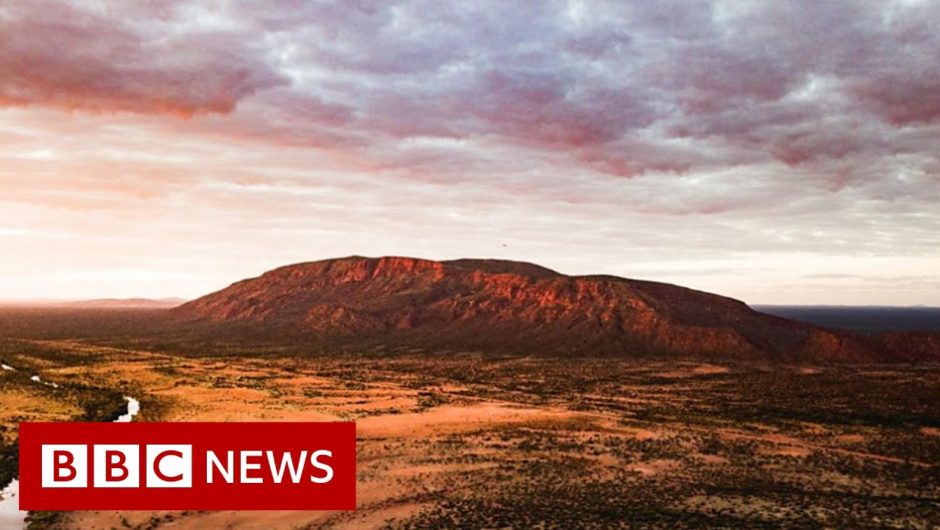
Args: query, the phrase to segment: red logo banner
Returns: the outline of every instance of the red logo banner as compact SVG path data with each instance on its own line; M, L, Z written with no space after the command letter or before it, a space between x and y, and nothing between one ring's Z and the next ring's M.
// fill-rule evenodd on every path
M354 423L21 423L19 433L20 510L354 510L356 502L356 436Z

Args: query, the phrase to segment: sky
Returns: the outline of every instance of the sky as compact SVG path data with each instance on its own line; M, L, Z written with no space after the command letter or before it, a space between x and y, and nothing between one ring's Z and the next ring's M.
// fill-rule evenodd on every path
M0 299L75 299L105 297L195 297L280 265L348 255L401 255L431 258L485 257L532 261L569 274L603 273L675 283L759 303L806 304L940 305L940 0L798 0L463 2L421 1L136 1L0 2Z

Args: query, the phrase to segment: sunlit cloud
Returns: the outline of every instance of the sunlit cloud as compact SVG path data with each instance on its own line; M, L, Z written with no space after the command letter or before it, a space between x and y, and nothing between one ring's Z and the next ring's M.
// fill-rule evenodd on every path
M220 2L211 6L179 1L25 2L0 8L0 297L193 296L287 262L354 254L401 254L440 258L483 256L535 261L569 273L603 272L671 281L759 302L936 303L940 289L930 278L940 254L940 76L936 67L940 46L931 22L940 18L940 1L854 1L773 3L742 1L469 3L385 2Z

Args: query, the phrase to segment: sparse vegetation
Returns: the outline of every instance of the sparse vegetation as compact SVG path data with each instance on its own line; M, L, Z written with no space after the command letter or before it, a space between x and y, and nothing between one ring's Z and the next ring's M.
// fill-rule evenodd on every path
M359 510L355 512L296 514L295 528L351 527L364 522L396 528L576 528L884 528L931 528L940 518L940 369L935 366L787 366L752 363L709 365L700 362L525 358L454 352L373 350L365 353L306 351L301 348L261 348L257 354L195 341L177 352L169 347L150 349L132 334L116 342L113 332L104 339L76 341L37 336L1 342L0 359L30 369L0 374L0 394L24 400L23 411L60 404L63 418L109 420L121 410L125 391L142 399L144 420L305 419L347 419L359 422ZM128 512L123 514L33 513L30 528L106 528L217 527L228 523L217 514ZM29 415L6 411L0 469L9 476L15 469L15 423ZM62 386L55 390L28 381L32 369Z

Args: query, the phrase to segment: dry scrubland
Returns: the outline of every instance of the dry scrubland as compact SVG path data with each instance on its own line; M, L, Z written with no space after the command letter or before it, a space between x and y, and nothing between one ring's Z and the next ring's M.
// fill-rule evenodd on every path
M102 512L34 514L33 528L121 529L286 528L590 527L871 528L936 528L940 523L940 375L938 367L880 366L786 366L580 359L494 358L466 352L382 351L317 355L192 344L182 347L145 347L114 339L43 337L34 328L26 339L0 341L0 359L20 370L0 373L0 411L6 455L12 454L16 422L23 420L108 419L121 411L123 392L142 401L141 420L195 421L356 420L359 434L359 509L355 512ZM32 372L61 385L57 390L28 380ZM13 471L10 458L2 460L5 475Z

